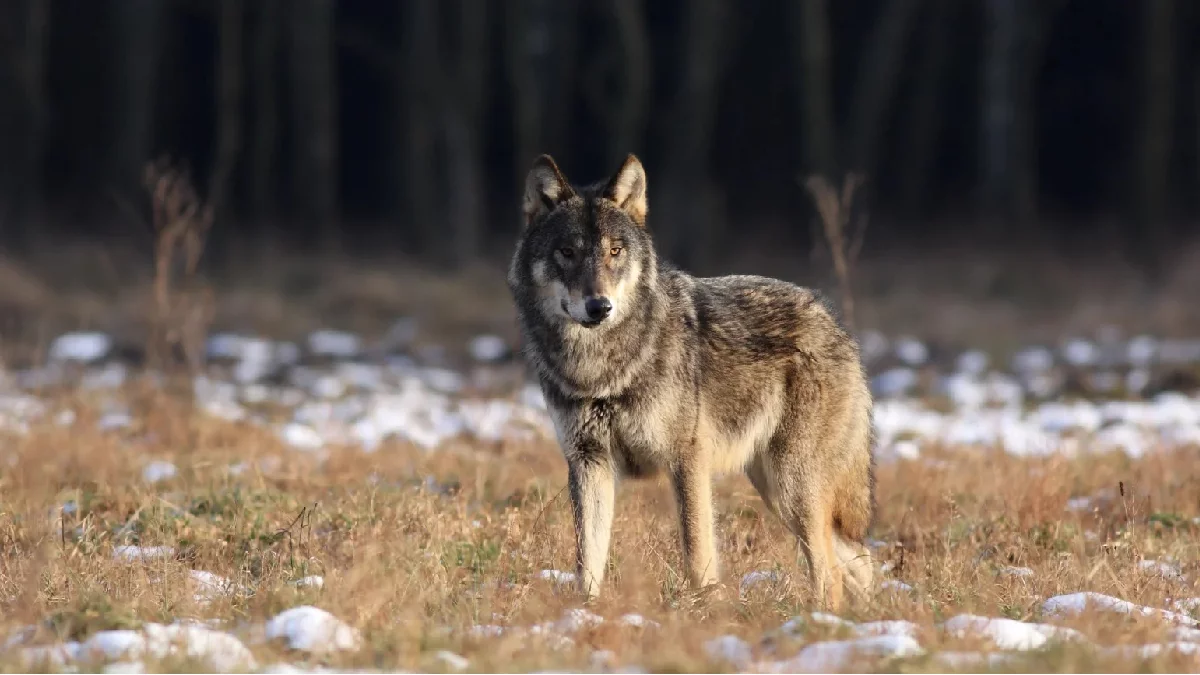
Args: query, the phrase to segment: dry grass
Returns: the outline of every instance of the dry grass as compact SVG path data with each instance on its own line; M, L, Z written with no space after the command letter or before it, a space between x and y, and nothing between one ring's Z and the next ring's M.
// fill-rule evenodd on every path
M607 624L576 634L576 647L558 650L519 638L473 639L465 631L477 624L527 625L558 618L564 609L579 606L576 596L536 577L539 570L573 568L564 464L552 443L485 446L464 442L430 454L395 442L370 455L354 450L334 451L325 462L285 447L265 430L186 416L185 408L157 405L134 408L135 427L117 432L95 431L96 401L67 394L60 402L82 411L70 430L48 423L4 442L5 470L0 476L0 633L40 621L39 642L77 639L95 631L187 617L223 619L239 635L285 607L311 602L363 630L365 649L327 658L328 665L361 668L443 670L434 653L446 648L467 656L478 672L588 667L592 650L611 649L621 665L639 665L652 671L686 672L728 668L704 657L703 641L730 632L755 643L788 618L811 609L805 577L795 563L792 539L763 508L746 480L732 477L718 483L718 530L725 582L734 585L747 571L777 569L786 580L722 600L696 598L683 586L670 492L658 483L625 483L619 490L610 581L593 611L609 618L636 611L663 624L661 628L636 629ZM1195 588L1138 573L1138 559L1175 557L1190 580L1200 577L1200 538L1192 521L1200 496L1194 451L1131 460L1115 457L1028 459L946 451L923 460L879 468L879 517L872 536L888 543L875 554L896 567L890 575L915 587L914 594L883 592L870 604L849 608L851 619L910 619L924 628L921 644L929 650L978 648L979 642L947 638L934 624L961 612L1039 621L1041 601L1056 594L1090 589L1160 608L1171 598L1199 595ZM1032 672L1194 669L1195 663L1167 656L1142 664L1100 658L1084 648L1057 648L1023 657L1011 667ZM1166 630L1153 622L1093 615L1066 622L1104 645L1161 642ZM244 585L250 592L199 605L186 581L188 569L212 571ZM128 563L113 560L113 546L122 543L175 546L174 560ZM149 459L170 459L181 469L176 479L148 486L140 472ZM805 642L837 635L835 629L819 629L777 645L777 655L790 656ZM1090 514L1066 511L1068 497L1108 494ZM296 659L277 644L253 645L261 664ZM324 589L297 589L288 583L312 573L324 576ZM997 576L999 565L1030 566L1033 578ZM903 664L904 671L939 669L925 656ZM233 476L227 468L240 461L252 468ZM22 665L0 659L0 669L18 671ZM180 443L180 428L190 429L190 443ZM68 500L79 509L63 515Z

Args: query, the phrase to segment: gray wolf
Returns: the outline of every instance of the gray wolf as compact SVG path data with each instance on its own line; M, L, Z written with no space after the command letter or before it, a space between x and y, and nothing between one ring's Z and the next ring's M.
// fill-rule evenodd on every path
M693 277L657 257L648 228L647 176L640 161L631 154L612 178L583 187L570 184L550 156L538 156L527 177L523 201L524 224L506 275L525 345L525 357L544 394L566 462L575 529L578 583L588 599L598 596L608 555L617 479L669 475L676 503L688 580L698 590L719 582L711 488L714 475L743 471L767 505L798 538L818 603L831 609L841 606L845 586L857 593L868 589L874 567L862 542L874 516L872 401L856 344L813 291L780 280L757 276Z

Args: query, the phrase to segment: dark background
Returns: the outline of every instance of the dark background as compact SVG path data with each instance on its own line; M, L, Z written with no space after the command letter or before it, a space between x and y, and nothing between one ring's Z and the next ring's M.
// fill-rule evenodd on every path
M611 173L630 150L640 155L649 173L652 224L667 254L698 269L717 267L728 250L810 247L814 210L797 177L818 172L837 181L850 169L869 176L855 208L871 216L866 254L903 243L947 241L978 247L1113 248L1153 279L1194 231L1200 198L1200 5L1184 0L595 0L6 0L0 7L0 236L10 254L74 235L119 242L146 210L141 174L146 161L165 154L186 165L217 209L212 255L251 239L302 250L392 251L448 266L509 255L524 172L538 153L550 152L573 181L591 181Z

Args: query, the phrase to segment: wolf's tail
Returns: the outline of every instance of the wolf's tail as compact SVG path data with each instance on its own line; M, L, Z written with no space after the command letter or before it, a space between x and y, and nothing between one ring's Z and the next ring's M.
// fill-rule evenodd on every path
M875 489L876 483L873 450L875 442L873 430L869 432L865 448L855 448L849 471L842 477L834 507L834 524L839 533L848 540L859 543L864 540L875 516Z

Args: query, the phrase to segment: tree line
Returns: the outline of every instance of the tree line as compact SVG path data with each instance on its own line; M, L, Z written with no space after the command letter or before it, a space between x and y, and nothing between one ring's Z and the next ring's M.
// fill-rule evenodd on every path
M57 227L106 234L139 205L143 167L165 153L187 163L216 214L215 239L283 232L297 246L333 248L378 241L450 266L471 261L511 235L519 186L534 155L551 152L574 179L592 180L614 170L626 152L638 152L649 169L655 225L666 251L686 264L705 266L736 237L802 236L813 211L801 183L815 173L837 183L851 171L867 177L860 199L876 224L871 236L934 236L952 220L969 220L982 238L1011 239L1049 229L1072 233L1103 216L1119 219L1119 241L1152 269L1200 211L1200 8L1183 0L661 0L378 0L9 0L0 6L0 120L0 237L14 249Z

